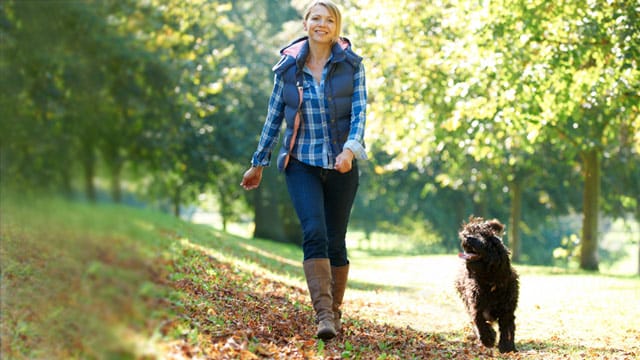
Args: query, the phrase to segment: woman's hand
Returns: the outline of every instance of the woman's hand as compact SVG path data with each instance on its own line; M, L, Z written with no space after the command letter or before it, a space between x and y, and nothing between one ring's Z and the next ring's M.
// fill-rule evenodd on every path
M344 149L336 158L336 162L334 167L338 172L343 173L349 172L352 168L352 163L354 156L353 152L348 149Z
M263 168L260 166L255 167L251 167L244 173L243 178L240 184L245 190L252 190L258 187L261 181Z

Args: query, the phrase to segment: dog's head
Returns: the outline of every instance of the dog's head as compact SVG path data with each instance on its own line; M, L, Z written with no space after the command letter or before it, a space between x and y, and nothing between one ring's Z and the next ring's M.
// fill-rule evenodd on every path
M501 237L505 226L496 219L490 220L484 220L483 218L471 216L466 224L464 224L459 232L459 236L463 252L459 253L459 257L466 261L467 267L474 269L476 271L498 271L504 267L509 267L509 251L502 242Z

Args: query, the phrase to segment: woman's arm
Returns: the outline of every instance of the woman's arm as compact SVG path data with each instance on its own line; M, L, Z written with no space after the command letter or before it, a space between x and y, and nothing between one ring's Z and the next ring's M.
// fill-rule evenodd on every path
M284 109L285 105L283 99L283 94L284 82L281 76L276 74L274 77L274 87L269 101L268 110L266 118L256 152L253 155L251 162L252 166L269 166L272 151L278 139L284 115Z
M364 145L364 138L366 119L366 110L367 96L365 70L364 66L361 62L354 76L354 92L352 98L351 123L348 139L344 146L344 150L350 150L357 159L366 161L367 157Z

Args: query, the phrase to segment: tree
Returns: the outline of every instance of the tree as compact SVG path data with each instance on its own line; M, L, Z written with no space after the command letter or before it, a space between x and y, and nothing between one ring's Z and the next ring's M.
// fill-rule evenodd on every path
M600 163L603 154L616 149L620 143L615 130L634 121L631 109L638 99L637 78L638 27L633 2L617 2L609 6L600 6L594 1L549 3L545 1L492 2L486 5L468 2L461 4L451 2L438 7L412 1L389 1L374 8L356 10L364 21L352 25L364 40L365 57L377 62L370 73L375 95L371 109L373 120L384 119L384 124L372 136L394 159L386 166L390 171L414 163L420 171L429 166L436 155L449 166L435 178L443 187L453 184L476 196L476 206L484 201L478 196L489 184L506 183L511 195L511 238L517 241L519 202L528 179L540 179L545 164L536 154L549 145L564 155L560 159L570 167L581 169L585 184L582 205L574 204L584 212L581 268L597 269L597 220L601 176ZM389 13L384 10L391 7L401 10ZM494 193L492 201L500 197Z
M273 86L273 75L271 68L279 59L278 49L291 40L293 36L288 29L291 20L295 19L299 25L299 15L287 0L257 2L245 0L233 1L234 6L230 14L230 20L237 24L242 24L245 30L234 39L238 56L233 60L248 69L251 75L236 87L237 98L242 100L241 106L237 106L239 111L234 112L234 121L229 122L229 130L225 141L235 149L234 155L236 170L236 180L228 183L237 191L240 175L249 165L251 156L255 150L266 115L268 99ZM246 198L254 210L254 236L279 241L300 244L302 236L298 221L288 196L283 176L276 171L273 165L264 171L261 187L247 194Z
M598 220L601 197L601 163L603 154L613 151L621 145L617 129L629 127L634 120L630 109L638 100L638 85L634 80L639 76L637 63L631 59L637 54L640 43L640 30L632 2L617 2L609 6L601 6L595 2L525 3L505 3L504 8L513 9L523 26L522 45L531 49L535 54L530 69L539 68L536 83L540 94L536 102L541 111L533 120L543 125L542 131L551 131L564 147L567 161L577 163L584 178L584 192L582 204L583 216L580 263L581 269L598 270Z

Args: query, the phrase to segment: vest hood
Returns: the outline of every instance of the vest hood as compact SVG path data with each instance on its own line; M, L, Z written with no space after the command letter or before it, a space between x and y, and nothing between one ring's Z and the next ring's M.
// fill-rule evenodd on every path
M299 69L302 69L309 53L309 48L308 37L304 36L295 40L280 50L282 56L280 60L273 68L274 71L281 70L291 65L295 61ZM350 40L341 36L338 41L332 46L332 62L338 62L346 60L354 64L358 63L362 59L352 52Z
M280 55L288 55L297 58L304 48L306 47L308 52L308 36L304 36L295 40L280 50ZM339 46L343 51L351 47L351 42L346 38L340 37L338 41L333 46L339 45ZM335 53L335 48L331 50Z

